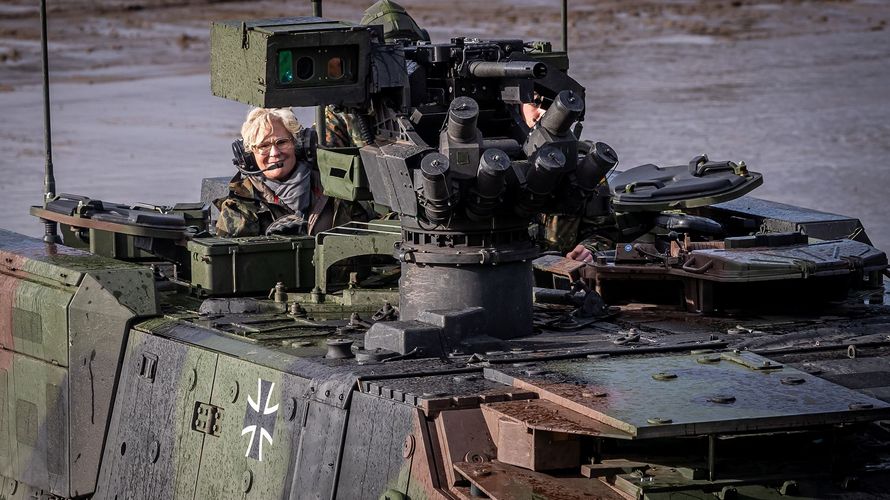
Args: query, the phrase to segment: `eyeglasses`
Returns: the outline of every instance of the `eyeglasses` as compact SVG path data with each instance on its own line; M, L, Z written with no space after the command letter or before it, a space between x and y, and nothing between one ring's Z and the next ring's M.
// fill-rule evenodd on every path
M264 156L268 156L270 153L273 146L282 152L293 148L294 146L293 140L289 138L277 138L275 139L270 139L252 147L254 151Z

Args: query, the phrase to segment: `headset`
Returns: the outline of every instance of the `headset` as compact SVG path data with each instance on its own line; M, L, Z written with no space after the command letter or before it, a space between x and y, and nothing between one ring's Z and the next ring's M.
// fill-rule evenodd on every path
M303 128L294 137L294 152L296 161L307 161L313 163L316 161L317 154L318 138L316 131L312 128ZM249 176L261 175L264 171L259 168L253 153L245 149L243 140L239 138L232 142L233 163L241 174ZM265 171L281 168L284 166L282 162L278 162L267 167Z

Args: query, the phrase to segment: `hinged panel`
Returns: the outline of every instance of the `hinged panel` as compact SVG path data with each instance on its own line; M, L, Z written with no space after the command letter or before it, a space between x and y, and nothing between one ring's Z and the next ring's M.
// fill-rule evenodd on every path
M131 330L120 378L114 411L103 457L102 467L96 494L97 498L137 498L149 495L155 498L193 498L200 454L205 435L192 429L196 401L209 401L215 370L217 354L163 338ZM142 375L153 371L154 379Z
M511 380L514 386L538 392L540 397L627 433L632 439L732 432L756 432L778 429L795 429L821 425L878 420L890 416L890 404L750 353L718 354L596 361L557 361L545 364L541 374L525 375L520 368L499 368L485 374L504 382Z
M196 402L192 425L192 430L205 434L217 437L221 436L221 425L224 414L224 410L211 404Z
M7 349L62 366L68 366L68 328L67 307L73 295L72 291L19 279L12 301L11 320L12 344L5 346ZM11 276L0 275L0 280L15 280ZM8 310L2 314L11 314Z
M197 414L194 424L199 428L208 428L202 451L195 498L288 498L296 463L305 403L302 397L308 383L305 379L227 356L220 356L212 397L208 403L199 403L195 410L206 412ZM302 489L313 490L316 486L303 484Z
M333 498L337 471L345 435L347 410L312 400L307 406L303 429L300 438L300 450L292 487L291 499L322 499ZM311 489L305 486L312 485Z
M352 401L341 462L337 492L337 499L374 498L389 489L401 492L407 492L413 457L419 446L414 438L416 421L413 417L417 411L412 405L356 392Z
M9 475L22 482L60 496L69 497L68 430L68 398L67 369L18 354L12 354L12 370L7 373L7 389L9 452L11 470Z

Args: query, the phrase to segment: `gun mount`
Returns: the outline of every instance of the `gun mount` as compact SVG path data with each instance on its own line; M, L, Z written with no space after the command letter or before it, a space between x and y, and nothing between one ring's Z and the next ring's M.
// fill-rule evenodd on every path
M493 337L507 338L531 334L531 260L539 253L527 230L535 214L568 211L564 200L572 200L576 209L596 193L592 189L618 161L614 151L606 145L581 145L571 126L584 120L584 88L556 67L538 59L523 40L484 40L456 37L449 43L384 43L380 26L358 26L312 18L296 18L249 24L223 23L214 24L212 89L217 95L256 105L338 105L369 126L369 143L358 152L373 200L400 215L402 238L394 253L402 268L400 302L402 322L417 320L425 311L487 310L484 331ZM519 105L531 102L537 94L553 101L543 120L529 130L519 123ZM417 347L411 339L393 346L372 328L366 344L405 353ZM241 67L223 67L223 62L246 61ZM266 82L259 92L254 82Z

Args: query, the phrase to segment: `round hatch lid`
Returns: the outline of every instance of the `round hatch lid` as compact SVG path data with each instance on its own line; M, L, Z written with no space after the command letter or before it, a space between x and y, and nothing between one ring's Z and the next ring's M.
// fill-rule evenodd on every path
M648 164L632 168L613 177L610 181L614 196L612 202L616 211L625 212L658 211L706 206L731 200L746 194L763 183L762 174L748 171L744 162L737 163L730 161L710 161L706 155L696 156L688 165L665 167Z

